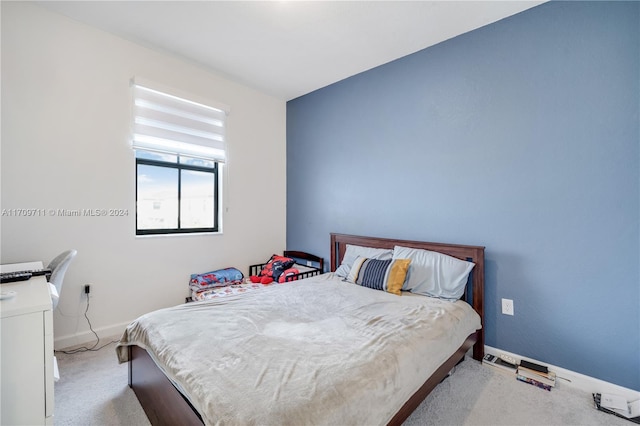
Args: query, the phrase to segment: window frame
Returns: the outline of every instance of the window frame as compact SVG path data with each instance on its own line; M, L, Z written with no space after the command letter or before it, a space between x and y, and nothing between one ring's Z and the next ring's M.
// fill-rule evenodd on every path
M201 158L179 154L171 154L176 156L176 162L139 158L137 155L137 151L150 152L154 152L149 150L137 149L135 159L135 178L136 186L135 190L136 212L135 218L136 236L206 233L220 233L220 219L219 215L220 209L220 162L206 158ZM177 218L178 224L176 228L139 229L138 224L138 165L144 165L174 169L178 170L177 182L178 186L177 213ZM213 227L195 228L181 228L181 204L182 182L182 171L184 170L211 173L213 178L214 188ZM214 162L213 167L198 166L182 163L180 161L181 157L200 159Z

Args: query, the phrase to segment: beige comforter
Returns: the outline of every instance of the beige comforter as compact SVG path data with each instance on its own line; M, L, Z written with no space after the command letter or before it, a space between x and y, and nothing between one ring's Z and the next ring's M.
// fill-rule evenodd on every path
M120 362L128 361L127 345L137 345L147 350L165 373L187 397L208 425L369 425L386 424L400 408L425 381L480 325L480 318L465 301L451 302L409 294L397 296L343 282L331 273L300 281L266 288L260 291L163 309L142 316L128 326L116 350Z

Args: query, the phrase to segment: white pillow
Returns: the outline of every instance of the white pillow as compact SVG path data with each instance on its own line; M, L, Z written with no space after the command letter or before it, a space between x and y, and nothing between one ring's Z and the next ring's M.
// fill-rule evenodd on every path
M390 249L385 249L366 247L347 244L345 253L342 261L339 267L336 269L335 274L346 279L352 267L354 262L358 256L366 258L381 260L391 260L394 252Z
M312 271L318 269L313 267L312 267L296 263L290 268L293 268L298 269L300 273L302 273ZM322 270L321 273L323 272Z
M395 246L393 253L393 259L412 259L403 290L434 297L457 300L463 295L469 274L475 265L474 263L465 261L437 252L400 246Z

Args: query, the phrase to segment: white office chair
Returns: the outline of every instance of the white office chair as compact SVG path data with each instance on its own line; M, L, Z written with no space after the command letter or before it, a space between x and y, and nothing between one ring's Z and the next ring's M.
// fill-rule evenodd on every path
M72 259L76 256L77 250L73 249L64 252L54 258L47 267L52 271L50 275L47 275L47 280L50 284L52 297L52 308L55 310L57 306L63 283L64 276Z

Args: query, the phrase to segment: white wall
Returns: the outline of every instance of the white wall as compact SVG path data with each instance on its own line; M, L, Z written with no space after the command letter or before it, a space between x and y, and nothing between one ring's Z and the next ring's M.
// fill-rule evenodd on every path
M92 340L83 314L86 305L82 290L85 284L92 283L89 316L93 326L102 336L120 333L125 324L147 311L182 303L187 292L189 274L235 265L245 272L250 263L259 263L285 247L286 191L285 102L223 78L178 58L142 47L29 4L2 1L2 82L1 209L44 209L46 216L25 217L1 216L1 263L40 259L46 263L64 249L76 248L79 253L67 274L58 309L54 314L56 348ZM129 145L130 107L130 79L136 75L202 98L223 103L231 107L228 123L229 161L223 235L135 237L135 156ZM45 212L51 209L91 209L128 209L128 217L53 217Z

